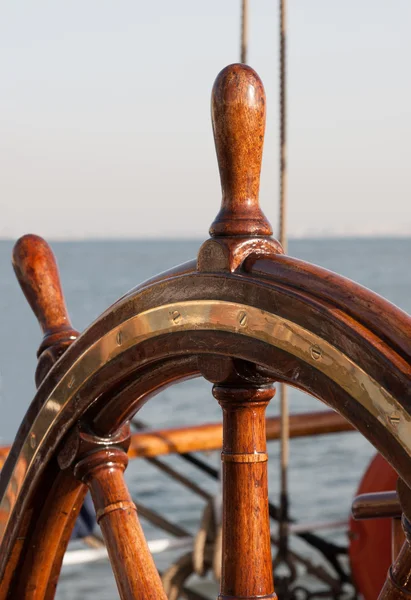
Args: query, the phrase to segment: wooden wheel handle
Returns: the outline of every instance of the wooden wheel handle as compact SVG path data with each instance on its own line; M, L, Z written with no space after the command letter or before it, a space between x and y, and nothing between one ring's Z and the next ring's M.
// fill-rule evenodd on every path
M272 234L271 227L259 206L259 187L265 126L266 102L263 84L255 71L244 64L234 64L223 69L217 77L213 88L211 105L213 129L222 189L222 204L221 209L210 229L210 236L268 236Z
M35 379L38 384L55 361L70 344L78 337L79 333L72 327L67 310L61 286L56 260L50 247L44 239L30 233L20 238L14 246L12 259L13 267L22 290L40 325L44 336L37 355L39 357L48 350L47 369L44 364L41 370L41 377L38 372Z

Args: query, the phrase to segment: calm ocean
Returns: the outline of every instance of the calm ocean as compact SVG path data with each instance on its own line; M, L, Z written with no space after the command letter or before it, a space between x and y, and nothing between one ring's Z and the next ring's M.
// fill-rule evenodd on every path
M80 330L84 328L120 296L146 278L195 256L200 242L184 241L88 241L54 243L53 248L57 257L68 307L74 326ZM355 490L373 452L372 448L358 433L292 440L290 474L291 510L293 517L302 521L330 520L347 518ZM16 282L10 263L12 242L0 241L0 328L2 343L0 347L0 444L12 442L17 428L34 393L34 377L36 351L40 341L40 330ZM411 314L411 239L326 239L322 240L290 240L289 254L335 271L365 285ZM137 500L191 531L196 532L204 502L142 461L133 461L127 472L129 486ZM205 381L195 380L169 389L146 405L139 416L153 427L165 427L216 421L220 420L220 409L210 393L210 387ZM106 600L118 597L109 566L105 562L74 567L67 567L64 571L57 596L59 600ZM168 457L165 461L177 467L213 493L218 490L213 481L174 457ZM291 413L323 409L319 402L296 391L291 391ZM274 502L278 500L278 444L273 442L270 446L270 496ZM147 538L166 537L163 533L146 526ZM269 415L279 414L275 399L268 410ZM218 465L218 452L205 458ZM164 567L167 556L163 554L159 566Z

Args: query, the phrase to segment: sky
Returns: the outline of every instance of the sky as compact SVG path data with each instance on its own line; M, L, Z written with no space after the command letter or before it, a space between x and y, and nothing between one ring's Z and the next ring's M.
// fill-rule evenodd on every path
M117 238L205 238L219 207L221 196L210 118L210 94L214 79L222 67L239 60L240 0L69 0L1 0L0 13L0 238L14 238L29 231L52 239ZM288 142L289 162L288 231L290 236L411 235L411 145L411 0L288 0ZM267 126L261 185L261 205L276 231L278 207L279 76L278 0L250 0L249 63L263 79L267 95Z

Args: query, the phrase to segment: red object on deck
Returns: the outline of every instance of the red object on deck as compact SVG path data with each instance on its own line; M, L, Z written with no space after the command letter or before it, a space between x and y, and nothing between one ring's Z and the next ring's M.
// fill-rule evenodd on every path
M376 600L386 579L387 572L391 564L391 519L377 519L357 521L351 518L350 523L350 532L349 555L353 580L358 590L366 600ZM395 490L398 476L394 470L381 455L377 454L370 464L363 478L357 491L357 495L367 493Z

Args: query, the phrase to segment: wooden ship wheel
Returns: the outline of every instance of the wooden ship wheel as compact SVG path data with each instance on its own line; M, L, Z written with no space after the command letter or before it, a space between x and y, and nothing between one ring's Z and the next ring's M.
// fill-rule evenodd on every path
M196 259L143 284L122 297L80 335L70 324L52 252L43 239L32 235L21 237L14 249L13 262L17 277L45 335L38 351L37 392L22 423L0 477L0 599L53 599L64 553L86 492L90 490L122 600L167 598L143 534L135 506L124 481L130 432L128 421L160 390L186 378L202 376L213 383L213 394L223 411L223 540L220 600L276 599L272 568L268 505L265 409L275 393L275 382L285 382L316 397L340 413L377 448L398 473L398 490L405 540L392 565L379 599L411 599L411 318L375 294L342 277L285 255L259 206L259 182L265 123L265 96L261 80L248 65L230 65L218 75L212 93L212 120L222 187L222 206Z

